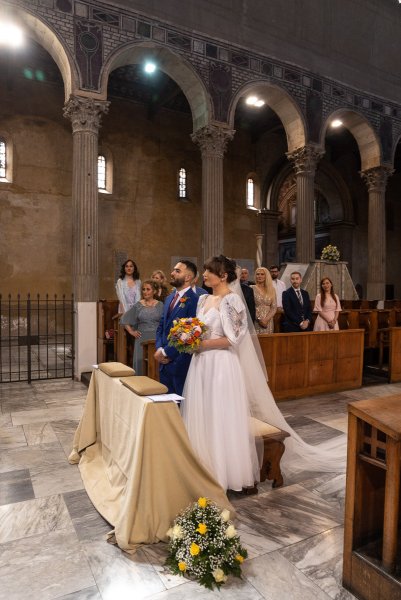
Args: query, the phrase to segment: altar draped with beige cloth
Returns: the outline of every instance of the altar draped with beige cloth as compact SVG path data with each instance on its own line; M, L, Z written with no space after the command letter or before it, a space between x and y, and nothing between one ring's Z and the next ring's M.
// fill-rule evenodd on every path
M73 448L69 458L70 463L79 463L80 472L87 492L96 509L114 528L110 539L126 552L134 552L137 546L167 540L166 533L178 513L201 496L208 497L221 507L235 513L224 491L199 461L193 451L177 405L173 402L155 402L144 396L140 396L124 385L118 377L111 377L94 368L82 417L74 437Z

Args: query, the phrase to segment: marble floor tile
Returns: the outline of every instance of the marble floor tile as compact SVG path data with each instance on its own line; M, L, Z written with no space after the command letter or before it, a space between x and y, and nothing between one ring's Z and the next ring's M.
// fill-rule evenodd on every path
M11 413L13 424L15 426L33 423L38 423L56 421L68 419L80 420L83 412L83 407L74 405L50 408L46 408L46 404L43 402L45 408L38 410L30 410Z
M62 496L58 495L44 497L23 502L0 506L0 544L49 532L59 530L73 531L73 524Z
M308 444L316 445L325 441L341 435L341 432L318 422L314 419L303 416L291 416L286 420L289 424L301 437Z
M59 443L55 442L46 444L40 444L33 446L27 446L0 452L0 473L24 468L45 467L49 465L61 464L65 466L65 455Z
M156 544L151 544L143 546L143 551L149 562L157 572L162 582L167 589L170 589L180 585L185 585L188 580L181 576L171 573L168 567L165 566L165 562L168 554L168 545L165 543L160 543Z
M38 498L51 494L61 494L72 491L80 490L84 488L80 473L77 465L71 465L65 460L64 464L58 464L47 466L38 466L30 469L32 484L35 493L35 497Z
M46 403L42 400L38 399L34 396L27 395L24 397L12 397L8 396L8 397L1 400L1 411L3 414L12 413L27 412L46 409L47 407ZM14 425L20 425L24 423L14 423Z
M8 412L8 414L0 414L0 429L13 428L11 416Z
M342 517L337 507L309 491L304 489L301 485L297 484L279 489L253 498L244 502L241 507L240 516L241 522L248 526L257 530L261 535L282 546L291 544L339 525Z
M23 428L21 427L5 428L0 428L0 450L6 450L16 448L27 445L27 440L25 436Z
M100 540L105 540L106 534L110 532L113 528L97 511L90 500L85 490L77 490L79 491L66 492L63 496L79 541Z
M31 481L30 474L28 469L23 469L2 473L0 473L0 505L5 505L29 500L34 498L34 493Z
M330 597L334 600L353 600L354 596L342 587L342 577L343 527L338 527L287 548L279 552L299 570L310 579Z
M118 547L103 541L82 543L85 553L103 600L132 600L133 596L137 600L148 597L160 591L166 590L156 571L151 565L142 549L139 549L133 556L123 552Z
M57 597L57 600L102 600L100 593L97 586L92 586L73 593Z
M243 571L245 579L255 587L265 600L329 600L329 596L310 579L306 576L281 554L280 550L254 559L249 561L245 561L243 565Z
M1 583L0 596L1 600L52 600L96 585L90 568L74 532L57 531L47 534L32 536L28 540L22 539L13 541L0 545L0 579Z
M205 588L200 586L195 582L189 582L185 579L186 583L157 594L151 595L146 599L151 600L209 600L213 599L234 600L263 600L264 597L248 582L234 577L230 577L226 584L218 590L209 591ZM280 599L277 596L276 600Z
M237 529L241 538L242 543L248 552L248 558L252 559L256 557L276 550L283 546L279 543L261 534L255 529L241 522L241 517L240 515L236 525Z
M58 442L57 437L50 423L32 423L30 424L22 425L28 445L36 445L45 443Z
M348 432L348 414L344 414L335 416L331 415L327 416L315 417L314 420L330 427L338 430L344 433Z

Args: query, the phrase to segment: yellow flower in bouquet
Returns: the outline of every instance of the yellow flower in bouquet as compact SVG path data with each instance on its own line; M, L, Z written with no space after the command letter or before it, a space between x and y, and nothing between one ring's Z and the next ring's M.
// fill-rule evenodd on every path
M169 345L175 347L180 352L189 353L193 353L198 350L203 336L207 329L204 323L196 317L191 317L187 318L183 318L173 321L173 325L168 335L168 341Z

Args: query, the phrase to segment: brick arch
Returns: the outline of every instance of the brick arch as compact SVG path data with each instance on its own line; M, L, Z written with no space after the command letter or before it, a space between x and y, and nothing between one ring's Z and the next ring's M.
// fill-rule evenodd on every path
M229 122L230 128L234 128L235 110L240 99L252 93L263 99L266 103L277 115L280 119L286 132L289 153L306 145L307 141L306 126L303 114L300 108L294 99L284 90L277 86L261 80L250 82L238 89L231 102L229 113Z
M210 99L205 86L190 63L169 49L152 42L141 42L139 43L131 43L119 48L109 56L103 67L101 78L101 95L102 99L107 99L107 86L110 73L116 68L130 64L137 64L146 60L153 60L161 70L174 80L184 93L191 108L194 132L210 123L212 111Z
M354 137L359 149L361 161L361 172L382 165L382 150L378 136L372 124L365 117L356 111L345 108L343 109L337 109L328 116L323 124L320 138L322 147L324 148L327 130L330 124L333 119L339 119L343 122L343 126L347 128Z
M79 89L79 82L78 71L73 57L68 48L50 26L45 22L36 16L24 9L14 9L10 18L21 26L27 33L28 37L30 37L41 46L50 54L57 65L63 78L65 98L67 100L71 94L77 93Z

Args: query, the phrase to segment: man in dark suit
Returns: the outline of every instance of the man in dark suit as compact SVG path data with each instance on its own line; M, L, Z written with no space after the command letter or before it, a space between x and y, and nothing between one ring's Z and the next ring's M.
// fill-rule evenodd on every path
M160 364L160 382L167 386L169 393L182 394L185 381L191 358L190 354L178 352L176 348L169 346L167 337L173 324L173 320L196 316L196 309L199 297L191 288L191 283L197 272L196 265L190 261L182 260L175 265L171 275L170 284L176 289L165 299L163 314L156 333L156 351L154 357Z
M282 299L284 313L283 332L294 332L309 331L313 328L311 326L312 320L312 315L310 299L308 292L300 288L302 277L300 273L296 271L290 275L291 285L287 290L283 292Z

